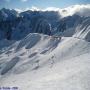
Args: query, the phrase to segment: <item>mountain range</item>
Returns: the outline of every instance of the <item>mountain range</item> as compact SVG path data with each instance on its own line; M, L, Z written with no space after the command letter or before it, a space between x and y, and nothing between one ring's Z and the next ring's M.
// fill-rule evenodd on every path
M77 12L70 16L71 15L64 17L62 17L59 11L35 11L29 10L21 12L15 11L17 10L12 10L3 8L3 9L0 10L0 30L1 36L0 34L0 39L17 40L19 40L23 38L29 34L30 33L40 33L48 35L54 35L69 36L67 37L74 35L76 31L76 28L83 23L83 22L88 20L89 22L90 16L86 17L84 14L84 16L77 14ZM65 12L64 10L63 12ZM88 23L87 21L86 23Z

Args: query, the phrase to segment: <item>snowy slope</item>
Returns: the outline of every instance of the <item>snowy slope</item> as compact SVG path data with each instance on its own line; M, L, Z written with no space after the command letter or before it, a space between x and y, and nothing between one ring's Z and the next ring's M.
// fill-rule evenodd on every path
M76 33L75 33L74 37L76 37L87 40L88 41L90 41L90 18L87 18L79 25L78 26L76 29Z
M19 41L12 41L15 42L5 48L3 48L3 52L1 52L0 57L0 74L1 72L0 79L0 86L16 86L21 90L67 90L90 90L90 85L89 87L90 79L90 42L85 41L85 40L72 37L62 37L62 39L61 39L58 37L54 37L41 34L30 34L23 39Z
M90 16L89 12L90 10L89 5L87 6L82 6L81 4L81 7L76 5L77 6L68 7L68 8L64 10L62 8L62 13L60 11L60 15L58 11L34 11L30 10L19 13L18 13L13 10L6 9L2 9L0 13L1 18L0 19L0 71L0 87L17 87L21 90L90 90L90 38ZM61 14L62 14L65 14L65 16L61 17ZM88 11L88 14L84 13ZM69 12L68 10L70 10L70 14ZM14 20L12 20L13 18L14 16ZM74 11L72 10L75 9ZM42 33L44 34L39 34Z

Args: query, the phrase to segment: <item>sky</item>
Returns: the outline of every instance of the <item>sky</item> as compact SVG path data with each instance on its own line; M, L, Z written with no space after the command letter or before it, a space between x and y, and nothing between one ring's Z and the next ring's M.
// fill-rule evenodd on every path
M27 8L37 7L41 9L44 9L50 7L63 8L65 8L72 5L81 4L90 4L90 0L0 0L0 8L5 8L16 9L20 9L25 10Z

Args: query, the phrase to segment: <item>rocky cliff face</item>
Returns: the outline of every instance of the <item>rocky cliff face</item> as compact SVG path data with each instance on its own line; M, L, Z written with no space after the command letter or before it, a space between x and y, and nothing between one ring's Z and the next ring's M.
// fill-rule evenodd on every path
M90 42L90 17L86 17L88 18L85 18L81 24L77 26L76 31L76 35L75 33L74 37L82 38L80 39L85 39L85 40Z
M1 19L0 20L0 32L5 33L2 35L0 35L0 39L1 39L5 38L9 40L12 39L18 40L24 38L27 34L32 33L41 33L50 35L51 33L51 25L50 20L51 22L51 16L55 17L54 18L54 20L58 20L56 19L60 16L55 12L46 12L47 16L43 15L45 14L45 12L35 11L27 11L20 13L15 13L15 15L14 15L12 10L2 9L0 15ZM54 23L53 21L52 23Z
M5 39L5 38L9 40L19 40L25 37L26 36L28 35L26 34L33 33L41 33L49 35L56 35L69 36L69 37L73 35L76 31L76 29L79 25L85 21L86 22L82 25L83 27L85 23L87 24L90 22L86 21L85 20L85 19L89 20L89 17L82 17L78 15L74 14L74 15L61 18L60 13L59 15L58 11L31 11L31 10L19 13L14 10L5 9L1 9L0 12L0 39Z
M34 32L37 33L42 33L50 35L51 33L51 25L52 24L48 23L48 21L44 19L39 19L36 24L35 27Z

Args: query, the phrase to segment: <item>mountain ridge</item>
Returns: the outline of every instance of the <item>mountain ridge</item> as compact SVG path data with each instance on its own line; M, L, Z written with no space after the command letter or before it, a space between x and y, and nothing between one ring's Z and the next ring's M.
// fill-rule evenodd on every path
M79 24L83 23L85 19L89 19L90 17L90 16L86 17L81 15L81 16L76 13L70 16L67 16L62 18L59 12L57 11L34 11L30 10L19 13L17 11L3 8L3 9L0 10L0 18L1 16L0 23L0 33L3 33L0 35L0 39L5 39L5 38L9 40L19 40L23 38L29 34L30 33L41 33L49 35L56 35L67 36L71 36L76 32L76 28L80 25ZM72 32L70 34L66 35L66 31L67 33L69 29L70 31L68 32ZM17 37L16 35L17 33ZM8 15L9 14L11 15ZM44 28L46 29L43 29Z

